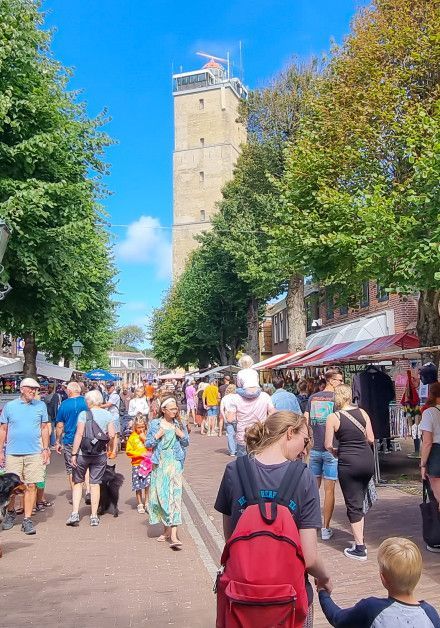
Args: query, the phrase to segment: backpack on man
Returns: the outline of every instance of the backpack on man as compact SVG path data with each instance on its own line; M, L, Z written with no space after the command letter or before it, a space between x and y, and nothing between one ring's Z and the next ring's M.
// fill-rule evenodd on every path
M308 604L305 582L305 563L298 529L289 507L295 507L295 491L306 465L300 462L292 462L286 471L274 501L264 501L257 489L254 472L248 457L237 457L237 468L247 505L233 533L226 543L221 559L222 569L217 578L217 628L270 628L274 627L301 628L307 616Z
M84 434L81 441L80 448L82 454L89 456L97 456L106 452L107 446L110 440L107 434L100 427L94 419L93 414L91 410L86 410L86 420Z

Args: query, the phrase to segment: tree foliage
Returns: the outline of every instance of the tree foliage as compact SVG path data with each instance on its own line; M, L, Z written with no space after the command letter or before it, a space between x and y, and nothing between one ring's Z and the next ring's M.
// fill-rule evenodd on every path
M336 285L341 295L357 300L359 287L363 280L375 278L387 289L405 293L421 290L420 308L428 302L437 319L419 327L420 340L433 344L440 343L440 331L437 292L440 287L439 208L439 142L440 14L438 2L427 0L375 0L370 7L361 10L353 24L352 33L341 48L335 49L301 126L297 142L286 151L286 171L279 189L281 202L276 207L274 224L269 230L272 241L271 256L292 264L326 284ZM429 330L437 334L437 340L428 334Z
M116 327L112 335L112 348L117 351L139 351L139 347L146 339L146 330L137 325L129 325L125 326Z
M201 367L212 363L227 364L234 361L238 350L241 346L246 335L246 304L249 297L246 284L235 274L234 265L230 257L221 247L216 234L209 232L203 235L201 247L193 252L184 272L167 295L162 306L153 313L150 332L154 356L169 367L184 366L190 364L197 364Z
M22 0L0 0L0 215L11 227L13 231L4 260L5 274L13 288L0 309L0 326L15 335L35 339L40 347L56 357L72 357L71 345L78 337L84 345L83 361L99 360L110 343L110 329L113 325L113 307L110 297L113 290L114 269L105 226L105 217L96 200L105 193L100 180L107 170L101 156L111 140L100 130L105 121L104 115L92 120L87 117L84 103L77 102L75 93L67 91L68 73L50 54L50 35L42 29L43 20L38 3Z

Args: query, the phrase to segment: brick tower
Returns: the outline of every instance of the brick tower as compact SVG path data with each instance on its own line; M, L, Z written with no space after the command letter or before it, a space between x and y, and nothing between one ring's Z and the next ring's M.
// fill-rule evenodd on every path
M173 280L183 272L189 253L198 245L193 236L209 228L210 218L216 210L215 204L221 199L222 186L233 176L233 169L240 151L240 145L246 141L245 127L237 121L239 101L247 96L247 92L239 79L229 77L229 71L212 58L202 69L173 75L174 117L175 140L173 158Z

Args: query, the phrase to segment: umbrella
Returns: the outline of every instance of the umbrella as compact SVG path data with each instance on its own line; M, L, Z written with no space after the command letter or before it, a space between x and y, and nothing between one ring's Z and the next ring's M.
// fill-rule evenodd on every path
M111 373L104 369L93 369L93 370L86 372L84 375L86 378L95 381L115 381L116 377Z

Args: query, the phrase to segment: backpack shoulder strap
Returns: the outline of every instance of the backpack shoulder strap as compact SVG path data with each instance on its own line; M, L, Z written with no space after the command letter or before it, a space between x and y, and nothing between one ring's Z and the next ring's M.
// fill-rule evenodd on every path
M299 482L306 468L306 464L298 461L292 461L288 466L281 483L276 500L281 505L289 506L289 504L295 495Z
M258 503L259 500L258 495L258 490L256 486L255 478L248 455L244 456L240 456L236 459L237 465L237 470L241 485L248 505Z

